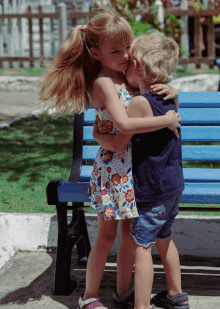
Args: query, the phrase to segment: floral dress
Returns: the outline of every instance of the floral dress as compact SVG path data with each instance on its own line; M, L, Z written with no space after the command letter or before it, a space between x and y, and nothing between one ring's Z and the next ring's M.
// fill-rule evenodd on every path
M132 173L132 163L131 142L130 142L123 151L116 153L112 151L106 150L101 147L98 152L94 163L92 175L90 181L90 186L88 191L88 195L91 195L91 209L104 214L104 219L109 220L113 219L117 220L138 217L138 213L135 200ZM132 96L128 91L124 90L119 85L118 91L120 100L122 104L126 109L132 97ZM105 108L100 109L95 109L96 114L99 116L100 120L112 120L108 112ZM113 129L109 134L116 134L118 130L113 123Z

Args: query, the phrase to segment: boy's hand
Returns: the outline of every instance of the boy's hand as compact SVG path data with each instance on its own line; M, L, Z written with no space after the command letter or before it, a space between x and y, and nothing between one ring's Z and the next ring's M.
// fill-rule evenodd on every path
M113 128L113 123L109 120L100 120L98 116L96 116L96 120L94 123L95 125L96 126L97 125L97 131L102 134L105 134L111 132ZM96 125L95 122L97 123ZM94 128L95 131L95 126Z
M176 129L181 127L181 124L179 122L181 121L181 117L179 117L179 113L174 112L176 111L171 110L166 113L167 118L168 116L169 122L168 128L173 131L177 138L179 137L178 130Z
M166 94L166 95L163 99L163 100L172 99L179 95L178 94L177 90L173 87L167 84L155 84L150 86L153 92L157 93L158 95L162 95Z

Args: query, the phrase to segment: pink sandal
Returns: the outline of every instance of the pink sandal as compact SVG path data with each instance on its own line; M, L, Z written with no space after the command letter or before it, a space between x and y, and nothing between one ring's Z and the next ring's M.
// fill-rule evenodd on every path
M103 309L108 309L107 307L103 307L105 306L101 303L99 301L97 298L90 298L86 300L83 300L83 299L81 296L78 301L78 305L77 309L98 309L96 308Z

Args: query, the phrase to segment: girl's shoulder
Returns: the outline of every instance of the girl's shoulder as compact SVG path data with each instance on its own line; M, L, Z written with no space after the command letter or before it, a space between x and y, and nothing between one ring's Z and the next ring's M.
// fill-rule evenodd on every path
M95 108L103 108L105 105L105 100L107 97L111 97L115 95L116 94L118 95L116 91L117 91L114 84L110 78L103 76L98 76L95 81L94 81L91 95L92 103Z
M93 90L99 92L99 94L106 94L111 93L117 91L116 88L117 88L112 79L106 76L98 76L94 82L93 85Z

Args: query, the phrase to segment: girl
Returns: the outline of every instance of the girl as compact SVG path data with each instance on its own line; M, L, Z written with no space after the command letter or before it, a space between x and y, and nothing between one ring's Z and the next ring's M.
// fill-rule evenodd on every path
M90 107L90 98L97 113L101 119L113 119L114 127L111 134L115 134L117 129L123 133L139 133L156 130L166 127L173 129L180 126L178 113L170 112L161 117L141 118L129 118L125 110L131 98L132 89L128 86L124 74L128 66L130 46L134 38L132 30L127 21L113 12L104 12L93 17L86 26L79 25L74 28L62 46L58 55L50 69L44 75L42 87L40 91L40 101L52 100L50 107L54 104L59 112L71 111L82 112ZM92 175L91 186L91 202L92 208L98 211L98 231L97 238L88 258L86 280L86 289L84 295L79 300L79 308L103 308L102 304L94 297L98 295L99 288L107 257L116 237L118 219L132 218L138 216L136 205L134 198L131 171L131 148L129 144L120 154L116 154L102 150L98 152ZM121 240L117 256L118 269L117 292L120 294L129 289L134 260L132 255L129 255L130 241L130 220L122 220L120 227L121 231Z
M131 236L134 240L130 250L135 256L135 274L134 278L135 288L135 309L149 309L153 278L153 266L151 254L151 247L154 242L160 254L164 267L167 280L168 290L160 292L152 298L151 303L163 308L174 308L185 309L189 308L187 293L182 293L181 282L181 275L178 251L171 237L171 227L178 212L178 205L184 186L182 167L181 144L181 139L175 137L173 133L165 128L155 132L134 135L132 139L133 176L134 180L135 197L138 207L139 217L132 220ZM179 48L175 41L156 30L150 30L147 34L135 39L131 47L130 56L132 60L126 72L126 77L130 85L140 88L140 95L131 100L127 112L130 117L149 117L163 115L169 110L175 110L176 107L172 99L164 102L163 97L152 92L152 83L158 82L167 83L172 76L178 62ZM124 136L119 132L113 137L97 133L97 122L94 126L94 138L106 149L120 152L132 136L128 134Z

